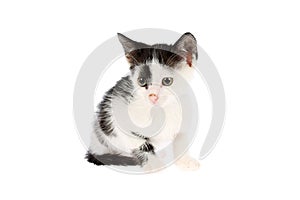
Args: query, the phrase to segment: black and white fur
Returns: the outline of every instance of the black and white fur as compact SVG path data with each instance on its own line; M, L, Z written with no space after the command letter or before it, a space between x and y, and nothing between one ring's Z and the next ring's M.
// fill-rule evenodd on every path
M130 75L122 78L111 89L107 91L98 107L94 127L94 131L91 136L91 142L86 157L88 161L97 165L112 165L133 166L138 165L143 166L149 162L149 155L155 156L156 150L176 138L178 133L182 115L180 106L176 102L176 97L170 92L172 87L176 87L176 74L182 74L195 65L197 58L197 46L195 37L190 33L184 33L174 45L160 44L150 45L134 41L118 33L119 40L124 49L127 60L130 66ZM149 123L149 118L151 109L154 103L162 107L167 111L165 125L160 134L150 138L144 136L142 132L138 133L131 131L129 135L124 133L116 124L112 111L112 102L115 101L121 106L128 106L128 112L133 122L141 127L146 127ZM192 168L199 166L197 161L185 156L182 160L186 160L184 165L195 165L185 167ZM166 77L172 78L174 83L169 86L162 85L162 79ZM141 86L137 81L141 78L147 83ZM152 94L159 100L149 98Z

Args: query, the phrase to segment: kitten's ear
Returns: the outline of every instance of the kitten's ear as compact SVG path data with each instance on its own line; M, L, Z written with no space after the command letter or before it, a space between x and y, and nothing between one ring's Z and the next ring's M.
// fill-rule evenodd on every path
M132 40L128 38L122 34L121 33L117 33L118 37L119 40L122 45L126 55L128 53L130 52L138 47L138 42Z
M193 63L193 61L196 61L198 57L197 48L197 43L196 39L191 33L187 32L180 37L173 46L173 50L180 55L184 57L188 65L191 67Z
M131 67L133 67L136 65L138 65L139 61L143 60L142 56L141 49L149 48L149 45L139 42L137 42L128 38L122 34L118 33L118 36L119 40L123 47L127 61L128 61Z

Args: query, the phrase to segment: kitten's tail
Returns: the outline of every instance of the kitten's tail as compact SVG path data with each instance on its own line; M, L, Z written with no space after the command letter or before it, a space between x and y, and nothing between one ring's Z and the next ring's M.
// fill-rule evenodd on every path
M89 153L91 152L87 152L86 156L84 157L88 160L87 161L96 165L110 165L129 166L133 166L140 165L140 163L138 159L133 157L124 156L119 154L108 154L110 153L100 155Z

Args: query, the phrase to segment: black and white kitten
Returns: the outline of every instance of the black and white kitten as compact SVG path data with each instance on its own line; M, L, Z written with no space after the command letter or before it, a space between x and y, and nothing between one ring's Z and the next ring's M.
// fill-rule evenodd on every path
M117 35L124 49L127 60L130 66L130 75L122 78L111 89L107 91L98 107L97 116L95 122L94 131L91 136L91 141L86 158L88 161L97 165L112 165L133 166L137 165L144 166L151 162L150 156L156 156L156 149L158 149L178 136L182 116L181 109L171 91L172 87L176 87L176 76L185 72L194 65L197 59L197 45L195 37L190 33L184 33L173 45L161 44L150 45L134 41L121 34ZM113 101L119 102L119 105L127 107L129 116L134 123L141 127L147 126L152 107L158 105L165 109L165 125L158 135L151 137L144 136L142 132L134 132L126 133L118 127L114 114L112 111ZM182 167L190 169L194 169L199 167L199 162L185 154L177 163ZM182 138L185 134L180 134Z

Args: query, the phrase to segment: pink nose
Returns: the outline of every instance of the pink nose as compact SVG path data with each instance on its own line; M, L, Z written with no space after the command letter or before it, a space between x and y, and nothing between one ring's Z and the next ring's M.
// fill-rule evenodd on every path
M151 93L150 95L149 93L149 100L154 104L157 102L159 98L158 97L156 94Z

